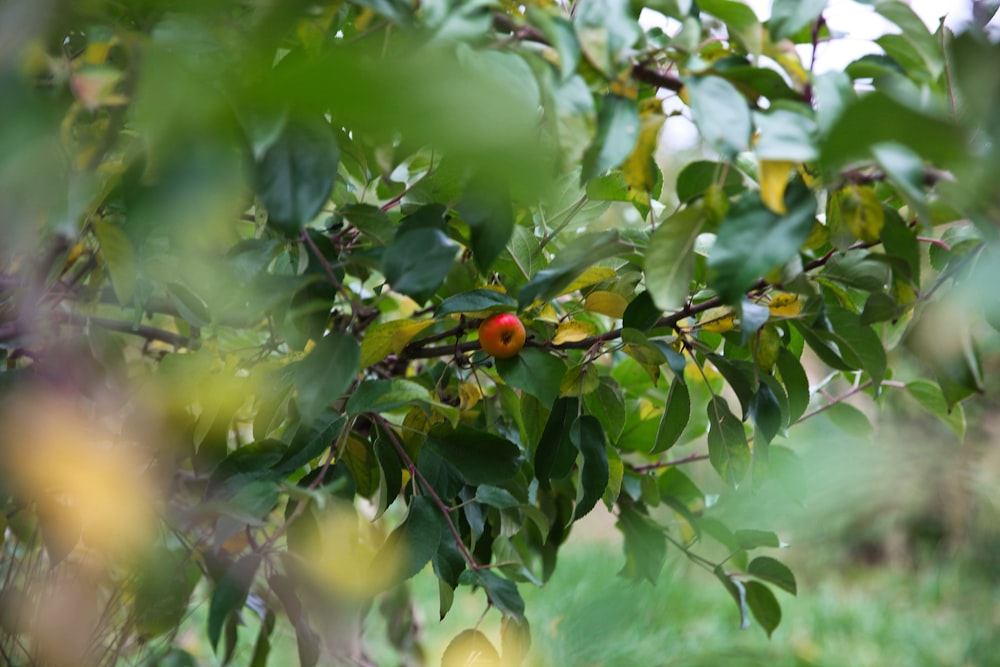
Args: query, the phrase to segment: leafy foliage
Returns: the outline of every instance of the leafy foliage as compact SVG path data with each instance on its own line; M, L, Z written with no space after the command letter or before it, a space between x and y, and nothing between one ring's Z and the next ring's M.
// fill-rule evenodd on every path
M28 662L112 663L128 650L184 664L175 632L200 582L208 589L208 640L225 662L252 642L253 665L265 665L278 614L295 628L301 665L321 664L323 654L367 664L351 621L377 596L392 628L390 641L411 665L421 660L404 581L432 567L445 616L458 586L474 586L504 619L504 664L521 662L530 640L521 586L545 582L574 523L604 503L624 536L624 577L656 581L669 548L685 553L733 597L744 625L754 619L770 637L783 617L774 588L796 594L795 574L770 554L782 542L760 526L728 527L712 517L712 494L775 483L775 469L795 470L794 426L824 410L849 434L870 434L869 417L850 401L902 390L962 437L962 400L982 389L978 347L1000 320L995 294L975 288L995 283L1000 87L996 47L977 29L932 34L902 1L878 0L875 10L902 30L878 40L886 55L862 58L839 73L815 75L794 49L827 35L822 2L777 2L765 24L744 4L728 0L649 3L681 27L671 36L637 22L642 3L606 0L555 3L361 2L67 3L58 14L18 0L26 30L3 49L0 75L0 207L4 217L0 255L1 498L9 539L3 544L4 619L24 615L4 656ZM491 360L474 339L478 322L496 311L516 311L528 327L528 345L513 359ZM693 121L704 143L667 175L656 160L676 114ZM79 599L81 633L57 642L45 607ZM453 641L449 652L499 653L477 629ZM242 614L263 618L255 640L240 636ZM71 583L94 580L94 606ZM682 473L706 460L718 476Z

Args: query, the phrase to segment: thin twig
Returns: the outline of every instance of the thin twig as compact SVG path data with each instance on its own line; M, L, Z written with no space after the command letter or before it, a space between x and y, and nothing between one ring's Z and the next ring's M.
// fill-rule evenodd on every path
M653 470L677 466L685 464L709 459L709 454L692 454L681 458L638 466L630 466L630 471L641 474Z
M485 567L477 562L467 548L450 514L451 509L441 498L417 467L396 435L391 426L384 418L378 415L372 415L382 426L387 436L401 458L412 478L418 481L442 515L454 539L456 546L471 569L476 571Z

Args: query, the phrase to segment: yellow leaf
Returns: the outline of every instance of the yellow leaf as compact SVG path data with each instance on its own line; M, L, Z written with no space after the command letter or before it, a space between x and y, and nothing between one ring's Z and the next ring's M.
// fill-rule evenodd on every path
M700 321L700 326L703 331L715 333L724 333L732 330L735 326L735 312L733 308L728 306L720 306L706 311L703 315Z
M815 250L826 244L829 240L829 230L827 226L817 221L813 226L808 237L802 247L810 250Z
M795 166L793 162L788 161L760 160L759 167L759 177L761 197L764 204L772 211L781 215L787 214L787 210L783 199L789 176Z
M606 267L591 267L586 270L578 277L565 289L559 295L563 295L571 293L577 290L597 284L617 277L616 273L613 269Z
M885 219L882 204L873 188L852 186L847 191L841 201L841 212L845 225L855 237L867 243L877 242L880 237Z
M549 303L544 304L544 305L539 313L534 319L538 320L555 324L559 324L559 316L554 307Z
M594 327L586 323L574 321L563 322L557 329L553 338L553 343L557 345L570 342L576 342L587 338L597 332Z
M470 409L480 402L483 396L482 391L476 383L462 382L459 387L459 392L460 404L459 409L463 411Z
M802 303L799 295L783 293L774 296L769 305L770 315L778 317L793 317L799 314L802 307Z
M434 324L434 320L427 320L413 321L403 319L377 324L369 328L361 345L361 355L360 368L366 368L378 362L391 353L399 353L415 336L428 327Z
M781 347L780 336L773 324L762 328L752 340L753 355L757 364L758 368L767 373L771 372L778 358Z
M650 98L640 103L640 128L637 143L632 152L622 164L622 171L625 183L634 193L643 193L647 195L652 191L655 185L656 176L653 159L657 146L658 136L666 118L662 110L662 101L657 98Z
M586 311L598 313L616 319L620 319L623 315L628 303L625 298L618 294L608 291L599 290L590 293L586 298L584 306Z

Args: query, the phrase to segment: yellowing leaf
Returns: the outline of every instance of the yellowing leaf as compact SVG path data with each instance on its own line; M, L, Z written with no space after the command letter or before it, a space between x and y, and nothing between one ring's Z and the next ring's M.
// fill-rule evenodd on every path
M813 226L808 237L802 247L810 250L815 250L826 244L829 240L829 228L825 225L817 221Z
M776 294L772 299L769 305L769 309L772 316L779 317L794 317L800 313L802 306L802 302L798 294Z
M459 409L463 411L470 409L480 402L483 396L482 391L476 383L464 382L459 385L459 394L460 402Z
M872 187L850 187L841 201L841 213L845 224L852 234L859 239L867 243L876 242L880 237L885 220L882 204Z
M628 303L625 298L618 294L608 291L603 291L599 290L591 293L586 297L584 307L586 311L605 315L614 319L620 319L623 315Z
M775 327L771 325L762 328L752 340L753 355L759 368L766 373L770 373L774 367L780 352L781 346L780 336Z
M760 160L759 167L759 177L761 197L764 204L773 212L783 215L788 212L784 202L784 194L788 181L788 177L794 167L794 163L789 161L773 160Z
M640 106L640 128L637 143L632 152L623 163L621 168L626 185L635 193L644 193L648 198L648 193L652 191L655 185L656 175L654 168L653 159L657 146L657 139L665 120L662 108L662 101L656 98L645 99Z
M571 293L577 290L597 284L617 277L616 273L613 269L606 267L591 267L586 270L578 277L565 289L559 295L563 295Z
M553 338L553 343L557 345L570 342L576 342L584 339L596 333L594 327L586 323L574 321L571 320L559 325Z
M700 322L700 326L703 331L715 333L724 333L732 330L735 326L735 313L734 309L728 306L720 306L706 311L702 316Z
M422 320L418 321L404 320L396 320L375 325L369 328L361 345L361 355L360 368L366 368L378 362L391 353L399 353L415 336L428 327L434 324L434 320Z

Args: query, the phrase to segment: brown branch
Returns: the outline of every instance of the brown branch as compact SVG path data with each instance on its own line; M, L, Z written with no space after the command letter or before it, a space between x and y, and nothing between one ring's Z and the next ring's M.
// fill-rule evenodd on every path
M195 336L186 336L154 327L143 325L136 326L128 322L93 316L88 316L75 313L53 312L47 316L57 323L73 326L95 325L108 330L138 336L150 341L158 341L166 343L176 348L185 347L196 349L200 347L200 340ZM22 321L18 321L0 327L0 341L6 341L30 333L32 329Z
M643 473L653 470L681 465L688 463L706 460L709 458L709 454L692 454L681 458L638 466L630 466L629 468L632 472Z

